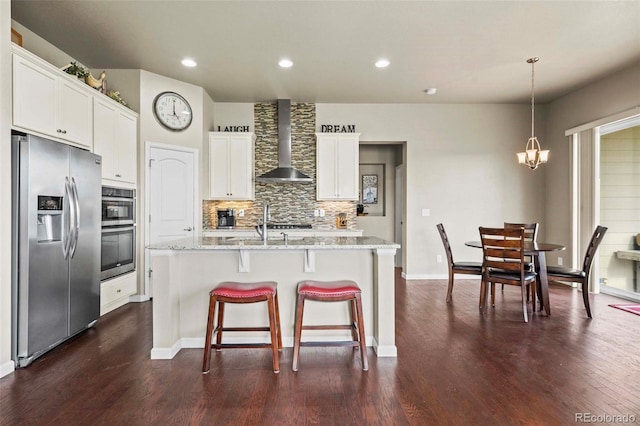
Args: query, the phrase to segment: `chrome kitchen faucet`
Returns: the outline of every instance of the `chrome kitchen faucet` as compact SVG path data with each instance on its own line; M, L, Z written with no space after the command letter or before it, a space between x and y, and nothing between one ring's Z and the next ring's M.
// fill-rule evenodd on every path
M268 238L268 231L267 222L270 215L270 207L268 202L265 202L263 206L263 215L262 230L260 225L256 225L256 230L258 233L261 239L266 242Z

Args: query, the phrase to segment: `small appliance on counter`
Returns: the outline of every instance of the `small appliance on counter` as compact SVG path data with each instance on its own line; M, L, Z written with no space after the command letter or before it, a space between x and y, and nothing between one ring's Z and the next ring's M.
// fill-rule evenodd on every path
M347 217L346 213L339 213L336 218L336 228L341 229L347 229L348 226Z
M217 209L217 217L218 221L217 226L218 229L230 229L235 228L236 222L236 217L234 209Z

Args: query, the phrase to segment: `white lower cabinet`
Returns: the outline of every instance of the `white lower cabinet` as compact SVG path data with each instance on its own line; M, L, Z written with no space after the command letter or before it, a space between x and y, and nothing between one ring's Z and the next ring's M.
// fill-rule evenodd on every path
M101 316L111 311L128 303L129 301L129 297L137 292L137 274L134 270L134 272L116 277L101 283L101 299L100 314Z

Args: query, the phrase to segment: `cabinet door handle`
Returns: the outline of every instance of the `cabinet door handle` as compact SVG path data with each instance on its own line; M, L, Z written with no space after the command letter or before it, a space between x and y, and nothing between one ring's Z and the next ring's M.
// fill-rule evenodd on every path
M189 232L193 230L193 228L191 227L189 227L182 230L186 231L190 231Z
M116 174L115 177L121 178L122 177L121 174Z

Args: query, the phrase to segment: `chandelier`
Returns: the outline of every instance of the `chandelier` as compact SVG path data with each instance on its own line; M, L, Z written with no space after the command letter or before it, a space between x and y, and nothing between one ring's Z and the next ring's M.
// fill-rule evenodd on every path
M519 164L526 164L531 170L535 170L539 164L548 162L549 150L541 150L540 144L534 132L534 112L535 108L534 97L534 66L535 62L539 61L539 57L532 57L527 60L527 63L531 63L532 68L531 79L532 92L531 97L531 136L528 140L524 152L517 153L517 156Z

